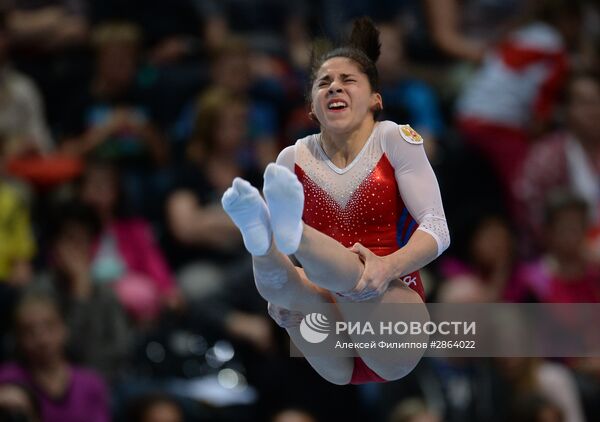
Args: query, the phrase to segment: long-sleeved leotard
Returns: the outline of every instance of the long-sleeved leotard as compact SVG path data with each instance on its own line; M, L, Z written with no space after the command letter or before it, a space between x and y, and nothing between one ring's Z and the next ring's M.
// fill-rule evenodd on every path
M303 221L320 232L328 235L348 248L358 241L378 256L386 256L405 246L415 230L422 230L428 233L436 240L439 255L448 247L450 240L437 180L425 153L420 136L407 125L398 125L389 121L377 122L371 135L360 153L347 167L340 169L328 159L322 148L319 134L307 136L281 152L276 162L295 172L304 188L305 198ZM418 271L403 277L403 281L425 298Z
M407 125L398 125L388 120L376 123L371 135L360 153L347 167L340 169L329 160L321 145L320 134L312 135L301 139L280 153L277 162L294 172L304 187L305 201L302 219L306 224L331 237L348 248L358 241L378 256L386 256L405 246L415 230L422 230L430 234L436 241L439 255L449 246L450 239L437 180L424 151L422 138ZM386 381L368 367L360 357L355 357L351 384ZM419 271L403 276L402 281L425 299Z

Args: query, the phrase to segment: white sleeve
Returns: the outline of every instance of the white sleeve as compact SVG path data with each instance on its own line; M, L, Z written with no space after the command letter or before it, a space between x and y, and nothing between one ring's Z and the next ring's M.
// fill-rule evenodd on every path
M41 95L32 81L25 77L18 76L18 82L15 86L21 96L26 109L27 123L24 129L33 140L42 152L50 152L53 148L53 144L49 129L45 119Z
M417 229L428 233L436 240L438 248L438 257L450 244L450 236L441 199L441 195L436 177L425 153L422 138L407 125L397 125L391 122L381 122L385 125L382 140L382 148L388 159L395 170L396 179L402 199L408 210L419 225ZM410 133L417 135L411 137ZM404 127L405 133L401 132Z
M276 160L276 164L283 166L289 169L290 171L295 172L295 145L291 145L283 149L279 154Z

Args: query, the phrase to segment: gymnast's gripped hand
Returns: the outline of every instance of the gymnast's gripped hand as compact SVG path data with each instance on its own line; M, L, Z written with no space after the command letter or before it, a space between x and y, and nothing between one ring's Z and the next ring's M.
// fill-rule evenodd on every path
M376 255L360 243L356 243L350 250L358 255L365 267L360 279L352 290L346 292L338 293L344 297L356 301L365 301L381 295L386 291L390 283L394 280L393 272L393 268L389 259L385 257L381 257Z

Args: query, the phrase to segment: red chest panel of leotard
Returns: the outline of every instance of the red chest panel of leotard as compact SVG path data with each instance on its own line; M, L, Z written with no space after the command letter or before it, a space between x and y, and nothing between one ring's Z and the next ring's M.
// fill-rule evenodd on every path
M308 225L338 241L348 249L357 241L379 256L386 256L396 251L407 243L409 238L418 226L405 206L400 196L393 168L384 153L380 159L370 172L352 192L347 192L348 200L343 206L338 202L324 189L311 179L299 165L295 164L295 172L304 188L305 202L303 213L303 221ZM423 297L423 290L418 271L402 279Z

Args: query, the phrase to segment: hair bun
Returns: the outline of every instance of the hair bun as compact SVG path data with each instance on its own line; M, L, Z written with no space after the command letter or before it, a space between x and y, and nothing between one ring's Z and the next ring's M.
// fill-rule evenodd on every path
M376 63L380 55L381 45L379 38L379 32L370 18L366 17L362 17L354 20L349 42L350 46L358 49L364 52L373 63Z

